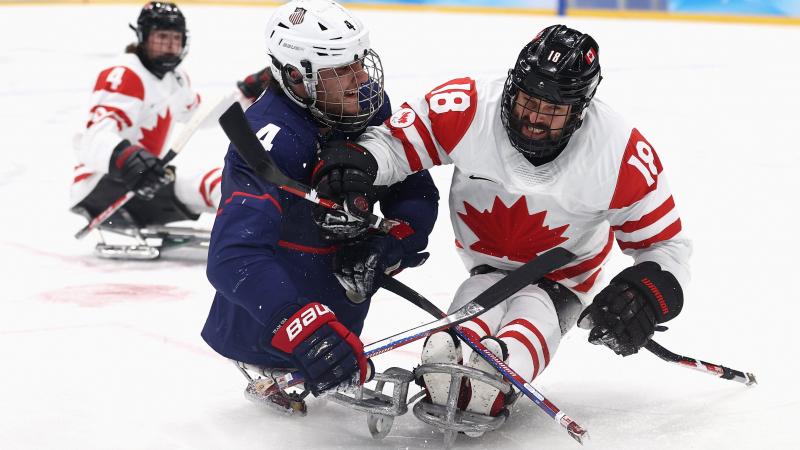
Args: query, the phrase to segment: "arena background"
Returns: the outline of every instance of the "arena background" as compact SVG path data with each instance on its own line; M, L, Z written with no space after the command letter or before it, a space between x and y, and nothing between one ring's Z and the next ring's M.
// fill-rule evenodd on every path
M472 12L480 14L525 14L642 19L750 23L762 23L800 25L800 0L493 0L360 0L355 2L347 1L340 2L356 9L402 10L407 11ZM144 3L128 0L0 0L0 5L67 4L133 4ZM285 2L257 0L186 0L178 3L182 5L194 4L244 6L274 6Z

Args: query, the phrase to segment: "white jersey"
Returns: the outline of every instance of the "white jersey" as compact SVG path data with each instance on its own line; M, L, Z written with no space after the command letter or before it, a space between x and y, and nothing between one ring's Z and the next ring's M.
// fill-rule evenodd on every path
M160 156L163 152L173 121L186 122L200 102L200 96L191 89L188 76L180 67L160 79L147 70L135 54L126 53L113 65L100 72L94 86L85 130L75 142L75 149L79 163L75 168L71 193L72 203L76 204L86 196L108 170L112 150L124 139L143 147L156 156Z
M550 248L561 246L577 254L577 261L547 276L584 295L594 286L616 240L623 252L634 257L636 263L652 260L674 275L683 286L688 282L691 244L685 235L659 159L653 147L644 137L601 101L594 99L587 109L582 127L577 130L562 153L554 161L534 167L512 146L501 120L501 101L505 79L477 82L469 78L461 78L444 83L414 103L405 103L380 127L370 128L358 141L375 156L379 166L376 184L383 185L400 181L411 173L437 165L455 164L450 193L450 214L458 251L467 269L483 264L502 269L514 269Z

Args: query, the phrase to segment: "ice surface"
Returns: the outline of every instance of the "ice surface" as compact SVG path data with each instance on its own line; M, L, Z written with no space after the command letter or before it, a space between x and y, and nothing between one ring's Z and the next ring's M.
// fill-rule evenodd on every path
M382 57L394 105L456 76L503 76L523 44L543 27L558 20L594 35L600 44L605 77L598 95L632 120L661 154L686 229L694 239L693 277L683 313L658 340L670 350L755 373L762 384L752 389L670 365L647 353L623 359L587 343L585 330L569 333L549 368L534 384L557 405L591 431L593 449L799 448L792 420L800 414L797 353L795 265L798 180L799 28L493 15L424 14L357 11L373 31L374 46ZM362 414L323 400L311 400L306 418L286 418L244 401L244 380L231 363L209 350L199 336L213 292L205 279L203 254L184 252L156 262L114 262L95 259L90 239L78 242L71 237L85 222L67 211L73 157L71 139L85 121L88 96L98 70L111 61L134 36L126 26L139 14L136 6L16 7L0 8L0 126L4 147L0 153L0 277L4 288L0 318L0 449L108 449L439 448L442 436L409 413L399 418L384 441L372 441ZM233 90L234 81L266 64L262 29L271 8L186 6L185 11L193 38L186 65L194 84L206 97ZM462 448L571 449L578 445L527 399L521 399L505 428L476 440L459 437ZM455 253L444 200L425 269L405 271L400 278L444 308L465 273ZM429 320L427 316L393 295L379 292L362 338L369 342ZM221 161L227 143L220 129L199 131L177 162L187 167L206 157ZM418 346L411 346L375 358L378 368L416 365ZM435 180L446 193L450 170L434 169ZM618 251L606 270L611 274L629 263Z

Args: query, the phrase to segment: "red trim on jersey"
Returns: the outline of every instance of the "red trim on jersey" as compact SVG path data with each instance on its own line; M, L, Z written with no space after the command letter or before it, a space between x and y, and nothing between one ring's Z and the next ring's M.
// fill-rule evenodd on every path
M527 337L518 331L512 330L505 331L496 337L499 339L514 339L521 343L529 351L533 365L534 370L530 381L533 381L539 373L540 365L536 349Z
M441 161L429 130L421 120L419 114L415 114L415 119L413 123L415 129L422 139L426 151L435 166L441 165ZM408 103L404 103L401 107L413 110Z
M282 209L278 201L273 198L270 194L257 195L244 192L237 191L230 194L232 195L223 202L227 205L232 202L233 198L238 196L241 197L246 197L253 198L261 200L270 200L275 206L282 215Z
M415 172L422 170L422 163L413 146L409 141L403 129L393 128L395 127L389 127L392 136L399 140L403 147L407 161L411 170Z
M117 123L118 130L122 131L123 125L127 127L132 126L132 122L125 112L124 110L108 105L96 105L90 109L90 115L93 117L86 123L86 128L89 128L93 125L105 119L109 118L115 120ZM101 107L107 113L95 120L96 111Z
M280 240L278 243L279 246L289 249L303 252L324 255L334 253L339 250L340 246L319 247L315 247L307 246L286 241Z
M572 278L593 270L601 266L609 254L613 247L614 237L613 232L609 231L607 242L601 251L595 256L576 265L555 271L549 274L547 278L553 281L559 281L568 278Z
M633 242L621 241L617 241L621 250L632 249L641 249L649 247L656 243L670 239L679 233L682 228L680 219L678 219L668 226L658 234L648 239Z
M73 183L74 184L75 184L93 175L93 172L87 172L89 173L84 173L75 177Z
M675 208L674 198L671 196L654 210L643 216L638 220L625 222L621 225L612 227L612 230L625 232L626 233L630 233L642 229L655 223Z
M602 268L598 269L586 279L582 282L574 287L572 289L578 292L585 293L589 291L593 286L597 279L602 269Z
M134 71L127 67L123 66L115 66L104 70L99 74L94 87L93 92L102 90L104 91L117 93L143 100L144 98L144 86L139 76ZM108 79L108 77L113 71L122 69L121 76L116 76L116 72L114 79Z
M212 187L206 188L206 182L213 174L219 170L219 168L214 168L203 176L199 185L199 192L206 206L211 207L213 206L209 197ZM218 183L222 176L218 176L218 178L213 181L215 184Z
M538 339L543 351L544 359L544 365L546 366L549 364L550 360L549 350L546 341L544 337L537 327L530 322L524 319L520 318L521 319L516 319L507 324L506 323L506 327L512 325L518 325L522 326L532 332Z

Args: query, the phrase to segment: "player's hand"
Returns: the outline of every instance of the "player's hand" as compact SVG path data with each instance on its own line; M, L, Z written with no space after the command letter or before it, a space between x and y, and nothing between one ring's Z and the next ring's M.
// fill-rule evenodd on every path
M353 382L363 384L371 375L371 366L368 360L364 357L363 344L358 337L337 320L333 312L324 305L315 302L301 306L297 304L291 305L276 319L276 323L283 323L277 327L268 327L268 339L272 347L286 354L299 371L303 373L306 387L316 396L341 384Z
M401 241L390 235L381 236L373 235L354 244L343 246L336 254L334 258L334 274L347 293L348 299L354 303L361 303L370 298L379 288L380 279L382 275L394 275L406 267L415 267L423 264L429 255L427 252L406 254Z
M151 200L159 189L172 181L172 177L165 169L158 158L141 146L130 144L128 140L123 140L112 152L109 168L109 175L122 181L128 190L134 191L137 197L147 200Z
M333 240L351 240L362 235L367 230L369 225L365 218L366 214L371 212L374 202L377 197L378 187L373 185L377 171L377 162L362 146L346 141L336 141L328 144L321 151L312 176L312 185L322 197L332 200L343 206L344 211L331 210L322 206L314 206L314 219L326 238Z
M624 270L619 274L594 298L593 303L581 313L578 323L581 327L590 329L589 341L594 344L607 346L620 356L627 356L637 353L652 337L657 325L673 318L680 313L683 303L682 289L673 275L661 269L657 263L645 262Z
M251 104L266 90L272 78L270 70L268 67L257 72L247 76L245 79L237 82L237 86L244 98Z

